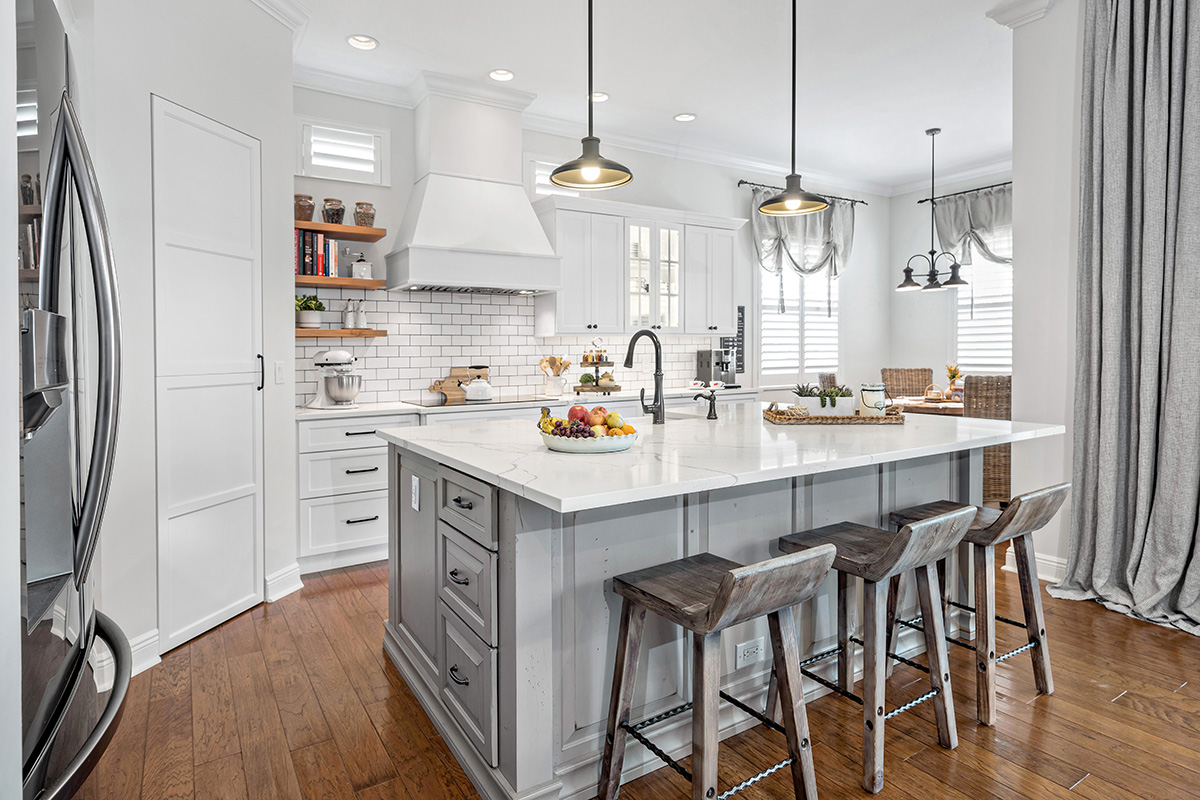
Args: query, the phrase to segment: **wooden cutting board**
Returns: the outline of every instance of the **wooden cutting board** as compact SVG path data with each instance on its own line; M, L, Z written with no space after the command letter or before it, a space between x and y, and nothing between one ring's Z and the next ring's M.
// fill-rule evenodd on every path
M475 378L481 378L488 381L488 367L452 367L446 378L433 382L428 391L434 393L440 392L446 396L446 405L465 404L465 389L459 384L464 384Z

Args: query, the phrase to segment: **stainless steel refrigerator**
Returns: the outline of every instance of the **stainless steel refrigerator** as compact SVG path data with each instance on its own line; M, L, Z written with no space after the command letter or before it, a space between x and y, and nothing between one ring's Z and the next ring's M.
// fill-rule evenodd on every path
M37 14L36 125L17 139L27 165L36 165L33 203L22 205L21 225L36 225L36 272L23 271L21 346L22 410L22 555L23 613L22 670L23 800L65 800L73 796L92 771L116 729L130 677L131 655L125 634L94 606L91 573L113 468L120 397L120 312L106 219L97 180L69 94L69 46L52 1L36 0L25 7Z

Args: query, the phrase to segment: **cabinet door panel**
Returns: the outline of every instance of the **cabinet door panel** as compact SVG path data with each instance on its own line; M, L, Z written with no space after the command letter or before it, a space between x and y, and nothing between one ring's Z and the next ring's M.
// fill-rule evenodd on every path
M653 269L655 244L654 239L654 226L652 222L640 220L625 220L626 237L625 264L626 284L624 292L628 327L631 331L650 327L653 321Z
M736 334L735 286L735 260L736 232L726 230L713 230L709 271L710 301L709 324L716 327L712 334L731 335Z
M684 297L685 331L690 334L705 335L712 335L709 307L710 283L710 266L713 229L690 225L686 227L685 240L685 260Z
M682 274L684 257L684 228L679 225L658 223L657 228L657 244L655 278L655 321L658 330L678 332L683 330L683 315L682 308L684 281Z
M624 329L624 318L622 298L624 273L622 256L624 241L623 218L605 215L591 215L590 248L590 262L591 324L597 326L590 331L602 333L621 333Z
M556 303L557 333L588 333L593 299L590 287L592 280L592 249L590 245L592 214L572 211L558 211L556 222L556 252L561 258L562 288L557 292Z
M439 591L436 554L437 532L437 518L436 477L415 470L403 461L399 469L398 503L399 591L398 607L400 624L419 648L425 661L417 664L433 682L437 673L437 640L436 599Z

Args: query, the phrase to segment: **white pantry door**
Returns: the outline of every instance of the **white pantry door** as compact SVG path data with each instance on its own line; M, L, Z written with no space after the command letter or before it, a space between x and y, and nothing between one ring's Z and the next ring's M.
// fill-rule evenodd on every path
M156 354L158 558L160 648L164 653L263 600L264 547L261 320L261 214L260 141L157 96L152 98L155 318Z

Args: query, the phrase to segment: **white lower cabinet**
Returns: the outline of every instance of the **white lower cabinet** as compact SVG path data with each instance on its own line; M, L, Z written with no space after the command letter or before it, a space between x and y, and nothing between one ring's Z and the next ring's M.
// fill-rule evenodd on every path
M387 492L382 491L301 500L299 523L301 556L332 553L386 543L387 539Z

